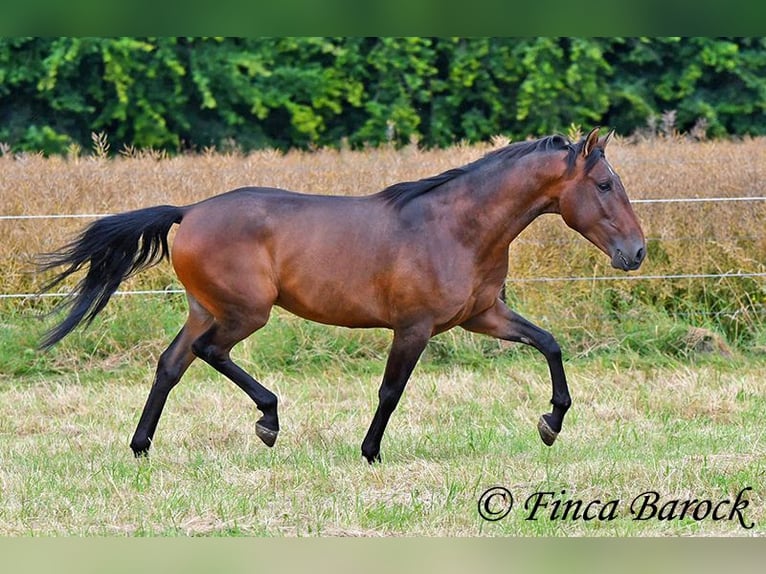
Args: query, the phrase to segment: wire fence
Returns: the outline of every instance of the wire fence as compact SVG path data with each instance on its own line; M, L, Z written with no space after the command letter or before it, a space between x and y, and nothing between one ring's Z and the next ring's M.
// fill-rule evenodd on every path
M506 282L519 284L567 282L602 281L668 280L683 279L717 279L766 277L766 272L758 272L748 273L735 272L731 273L707 274L626 275L622 276L617 275L611 276L592 276L588 277L577 276L519 278L508 277ZM71 295L71 292L49 292L47 293L14 293L0 294L0 299L13 299L46 298L65 297ZM185 290L178 288L168 288L160 290L118 290L113 294L117 296L149 295L162 294L183 294Z
M744 197L676 198L659 198L631 199L631 204L661 204L684 203L704 203L749 202L766 201L766 196L746 196ZM0 215L0 221L5 220L27 220L50 219L95 219L108 216L114 214L106 213L101 213L97 214L89 213L81 214L30 214L8 215Z
M0 294L0 300L5 299L25 299L48 298L58 298L72 296L73 292L65 292L30 293L14 293ZM184 294L185 290L178 288L170 288L161 290L118 290L112 296L158 295L173 294Z
M680 203L694 203L737 202L760 201L766 201L766 197L762 196L746 196L744 197L723 197L701 198L659 198L637 199L631 199L631 204L657 204Z
M579 282L673 280L723 279L740 278L757 278L766 277L766 272L745 272L738 271L722 273L698 273L635 275L578 276L508 278L506 283L525 284L536 283ZM751 202L766 201L766 196L746 196L740 197L667 198L632 199L631 204L661 204ZM109 216L109 213L83 213L81 214L36 214L0 215L0 221L9 221L51 219L95 219ZM160 290L118 290L113 294L117 296L129 296L182 294L185 290L178 288L169 288ZM71 292L56 292L52 293L0 293L0 299L23 299L70 296ZM692 238L672 238L663 240L687 240Z
M0 220L33 220L56 219L94 219L104 217L112 214L41 214L37 215L0 215Z

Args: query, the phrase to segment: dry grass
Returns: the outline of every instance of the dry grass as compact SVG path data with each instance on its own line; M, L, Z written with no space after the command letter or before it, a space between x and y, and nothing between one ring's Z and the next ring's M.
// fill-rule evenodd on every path
M319 150L313 153L264 151L247 154L184 156L169 158L157 154L136 152L109 160L95 156L47 159L37 156L1 156L0 203L3 215L34 214L110 213L162 203L186 204L244 185L274 186L307 192L351 195L370 194L396 182L424 177L472 161L490 149L490 145L424 151L415 148L356 151ZM742 142L701 142L661 139L632 144L618 141L609 148L609 158L621 175L632 198L764 196L763 182L766 178L766 139L753 139ZM641 205L636 208L648 237L653 240L650 257L642 271L647 274L746 271L764 271L766 259L766 236L763 232L766 202L682 205ZM535 223L513 244L510 276L515 278L612 273L604 257L571 231L556 217L546 217ZM83 220L36 220L28 221L0 221L5 239L0 246L1 292L17 292L33 288L35 281L25 274L24 261L37 252L55 248L84 224Z

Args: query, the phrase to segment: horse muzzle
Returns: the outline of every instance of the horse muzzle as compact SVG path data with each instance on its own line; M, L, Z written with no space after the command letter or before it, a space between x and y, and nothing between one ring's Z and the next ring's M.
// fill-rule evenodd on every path
M632 271L638 269L641 265L646 255L646 247L644 241L619 246L614 248L611 261L612 267L625 271Z

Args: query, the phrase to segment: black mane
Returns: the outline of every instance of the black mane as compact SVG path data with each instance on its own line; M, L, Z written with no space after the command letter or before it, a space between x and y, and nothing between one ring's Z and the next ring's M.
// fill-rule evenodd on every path
M415 181L400 182L392 185L375 194L396 207L401 207L411 200L424 194L445 183L465 174L470 173L485 167L497 161L513 161L535 152L569 150L569 156L568 161L570 169L573 165L576 153L581 147L583 142L573 144L563 136L554 135L545 137L540 139L513 143L488 153L479 159L460 167L451 169L439 174Z

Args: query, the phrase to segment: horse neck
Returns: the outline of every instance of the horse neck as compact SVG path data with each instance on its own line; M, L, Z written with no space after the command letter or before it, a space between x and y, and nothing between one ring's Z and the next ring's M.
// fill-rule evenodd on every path
M541 214L556 212L556 182L561 179L563 172L559 173L557 164L552 164L549 156L536 158L524 158L507 169L496 168L486 174L476 173L455 193L466 199L459 204L467 206L460 215L461 225L469 231L468 235L472 236L478 250L489 253L499 254L507 252L508 246L525 228Z

